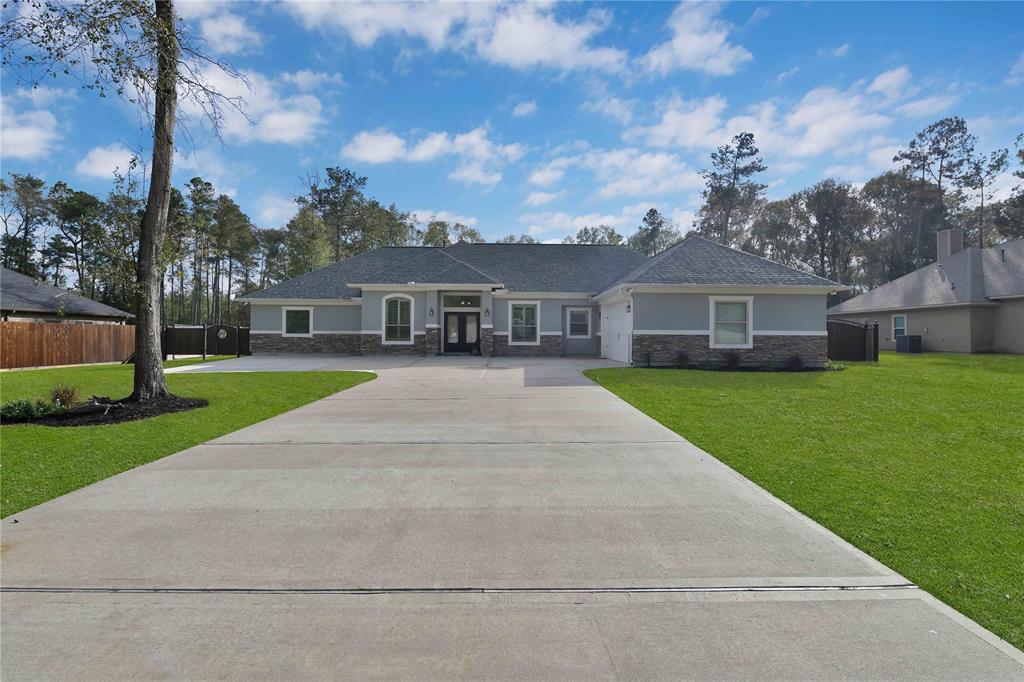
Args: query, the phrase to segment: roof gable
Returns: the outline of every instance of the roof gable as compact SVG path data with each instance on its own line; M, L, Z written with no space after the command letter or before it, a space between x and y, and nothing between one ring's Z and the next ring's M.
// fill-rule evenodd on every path
M842 287L838 283L743 251L731 248L691 233L683 239L650 259L618 280L616 284L671 284L721 286L809 286Z
M984 249L970 247L848 300L829 309L828 313L851 313L914 307L960 305L984 303L990 299L1024 294L1024 240L1018 240Z

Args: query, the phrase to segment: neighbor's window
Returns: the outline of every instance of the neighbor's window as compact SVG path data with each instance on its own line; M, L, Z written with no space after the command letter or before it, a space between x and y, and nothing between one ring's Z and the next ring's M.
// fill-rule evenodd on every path
M892 317L893 337L894 339L899 336L903 336L907 334L906 315L895 315Z
M443 304L445 308L470 307L480 307L480 296L460 295L445 295L443 298Z
M404 297L392 297L385 300L385 315L384 340L388 342L412 342L412 300Z
M591 312L589 309L568 309L568 336L571 338L590 338L591 334L590 330Z
M538 339L537 312L538 314L537 303L511 303L511 318L510 323L511 343L537 343Z
M308 309L285 309L284 314L284 335L305 335L307 336L311 334L311 311Z
M713 346L750 346L750 300L712 300L713 310Z

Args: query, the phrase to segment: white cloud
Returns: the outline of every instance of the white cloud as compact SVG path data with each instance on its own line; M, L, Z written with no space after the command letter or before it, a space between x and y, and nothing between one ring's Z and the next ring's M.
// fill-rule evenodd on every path
M1017 86L1024 82L1024 52L1022 52L1015 63L1013 65L1003 83L1008 86Z
M475 217L444 210L439 211L422 209L417 209L411 212L411 218L421 229L427 225L427 223L433 220L439 220L451 223L460 223L470 227L474 227L478 225L478 219Z
M520 69L535 67L550 67L565 71L577 69L595 69L613 72L621 70L627 57L625 52L616 48L592 46L591 40L609 24L608 15L602 12L591 12L581 21L560 21L555 16L553 7L524 3L509 4L487 23L470 25L466 35L480 56L493 63Z
M106 179L112 179L115 171L124 174L131 168L132 161L135 157L134 153L124 145L119 142L104 146L98 146L89 150L85 156L76 163L75 168L76 173L85 176Z
M565 191L552 192L534 191L529 194L526 199L526 204L532 207L540 206L557 200L565 196Z
M188 178L199 176L213 184L218 194L225 194L232 197L236 196L238 192L238 177L243 166L233 159L225 158L222 147L216 145L208 148L194 148L181 147L175 152L174 161L174 170L176 174L183 173Z
M257 51L263 42L259 33L249 25L243 17L227 11L223 11L211 16L207 17L200 20L200 31L203 38L215 53L222 54L237 54Z
M583 110L601 115L619 122L623 125L627 125L631 122L633 115L634 102L630 100L626 100L613 96L604 96L584 101L582 105Z
M670 100L659 122L651 126L634 128L626 131L623 136L628 140L638 140L649 146L695 148L713 146L720 135L718 129L721 124L721 117L726 108L726 100L718 94L701 101L688 101L678 98Z
M328 85L341 85L344 81L340 73L336 73L320 72L307 69L303 69L291 73L286 72L281 75L281 80L286 83L292 84L302 91L310 91Z
M625 234L632 233L648 210L657 205L652 201L644 201L623 206L618 212L575 214L564 212L532 212L522 214L518 219L528 234L535 236L542 235L559 235L559 237L546 239L543 243L559 243L564 236L573 235L581 228L590 226L607 225ZM688 227L692 221L692 212L678 208L660 207L660 211L669 217L681 227ZM686 221L685 226L676 219Z
M878 75L867 88L867 92L872 93L878 93L883 95L889 99L894 99L898 97L903 93L911 78L911 73L908 66L904 65L884 72Z
M845 56L849 53L850 45L849 43L844 43L838 46L830 48L822 48L817 51L818 56L834 58L840 58Z
M715 3L682 2L673 12L667 23L674 36L668 41L651 49L640 61L643 68L649 72L662 75L681 69L697 70L714 75L728 75L736 72L742 64L752 59L751 53L743 47L731 44L728 39L731 26L717 16L721 6Z
M386 35L422 39L432 51L448 50L471 51L490 62L519 69L546 67L562 70L587 69L619 71L625 62L626 54L618 49L591 45L592 41L609 23L606 13L592 10L581 21L561 20L556 16L557 5L553 4L510 3L501 5L495 3L347 2L341 11L333 3L292 0L283 7L308 30L341 31L360 47L370 47Z
M277 227L285 225L296 213L297 209L294 199L282 196L272 195L265 195L256 200L258 211L257 216L260 226L267 227Z
M512 116L517 117L527 117L536 114L538 110L538 106L536 102L532 100L519 102L513 109L512 112Z
M794 156L811 156L840 147L853 137L888 125L892 121L889 117L873 112L862 96L850 91L842 92L830 87L822 87L810 91L785 119L785 129L796 136L791 152Z
M56 117L48 111L41 109L16 113L8 101L0 109L0 139L2 139L2 153L4 158L19 159L36 159L48 157L59 138Z
M784 82L800 71L799 65L792 68L782 72L777 75L775 79L776 83L780 84Z
M525 152L525 147L519 144L502 145L492 141L483 126L467 132L452 136L444 132L431 133L413 144L386 129L358 132L342 150L342 154L347 158L368 163L409 162L419 162L432 160L445 156L454 156L457 160L456 168L449 174L450 178L469 184L493 186L502 179L500 170L505 164L518 160Z
M19 99L27 100L37 107L44 107L53 104L59 104L66 103L70 100L74 100L78 99L78 93L73 89L69 89L53 88L45 86L36 86L31 88L19 88L15 91L14 96Z
M898 112L909 117L924 117L934 115L947 109L955 103L957 98L954 96L940 95L936 95L915 100L908 102L897 108Z
M581 162L583 166L593 171L603 183L597 194L602 197L660 195L702 186L703 178L679 159L675 154L660 152L643 152L633 148L625 148L614 150L588 153Z
M244 81L230 76L212 65L201 75L210 85L225 96L242 102L242 112L223 102L222 132L226 140L244 143L255 142L297 144L311 142L323 123L321 99L311 94L288 95L282 92L283 86L290 86L294 81L290 75L275 80L257 72L243 71ZM205 112L191 99L183 99L181 106L182 114L195 120L202 120Z
M527 179L532 184L543 187L548 187L560 181L568 168L576 163L576 159L572 157L559 157L542 165L533 171Z
M384 129L378 129L374 131L365 131L357 133L353 138L342 150L343 156L350 159L370 163L385 163L404 159L406 152L406 143L402 138Z

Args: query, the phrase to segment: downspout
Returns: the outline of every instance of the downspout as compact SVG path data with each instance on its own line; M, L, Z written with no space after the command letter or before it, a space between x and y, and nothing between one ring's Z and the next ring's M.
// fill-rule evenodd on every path
M632 288L624 289L624 295L626 302L627 328L627 360L629 365L633 367L633 357L632 353L633 341L633 333L634 327L633 323L632 300Z

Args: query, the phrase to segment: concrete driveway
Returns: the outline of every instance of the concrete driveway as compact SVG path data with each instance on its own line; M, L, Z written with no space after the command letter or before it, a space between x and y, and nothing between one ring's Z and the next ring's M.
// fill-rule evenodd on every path
M3 520L2 670L4 678L621 678L828 678L1024 679L1024 656L579 374L597 361L492 359L257 356L183 368L177 371L336 369L376 370L379 379L118 476Z

